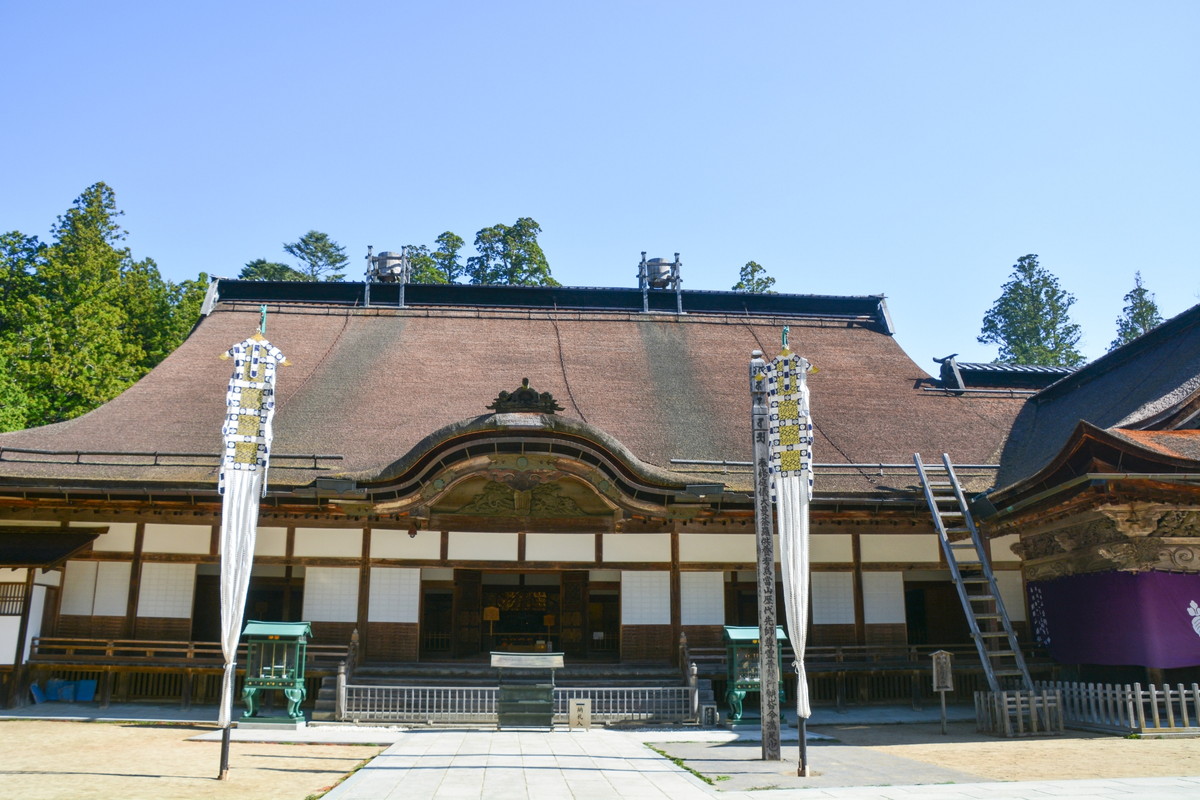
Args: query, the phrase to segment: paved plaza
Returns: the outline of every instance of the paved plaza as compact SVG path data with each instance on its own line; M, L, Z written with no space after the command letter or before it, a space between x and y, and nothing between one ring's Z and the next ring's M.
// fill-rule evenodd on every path
M1011 782L990 780L971 773L838 742L822 732L836 733L833 726L931 722L939 718L936 709L917 711L904 707L865 707L842 712L818 708L811 723L809 759L814 775L805 779L795 776L799 731L784 728L783 762L762 761L756 725L739 729L651 728L571 730L496 730L317 725L293 731L234 729L234 741L389 744L385 751L326 795L327 800L421 800L425 798L550 799L665 798L672 800L769 800L773 798L864 798L958 800L1041 800L1050 797L1192 800L1200 796L1200 776ZM0 718L41 718L212 723L216 708L200 707L181 712L177 705L121 704L102 710L87 704L48 704L0 712ZM971 708L951 707L951 720L974 719ZM671 757L715 781L712 786L673 761ZM204 740L219 739L219 731L210 730L192 738Z
M769 800L773 798L839 798L857 800L866 798L960 800L1044 800L1049 797L1194 799L1200 796L1200 777L1069 781L1007 782L973 782L969 775L869 754L869 760L875 763L871 776L890 785L828 787L827 780L862 782L863 775L836 777L835 772L858 769L859 764L819 762L825 775L807 780L810 788L768 789L787 781L795 782L795 764L746 760L718 766L718 774L750 768L759 785L745 790L721 790L722 780L712 787L647 747L640 732L595 729L588 731L506 731L410 730L388 749L325 796L327 800L415 800L419 798L480 798L506 800L553 798L663 800ZM827 746L817 742L810 746L810 761L817 762ZM678 732L674 739L704 738L704 732ZM914 785L905 779L939 781ZM672 752L665 743L654 746Z

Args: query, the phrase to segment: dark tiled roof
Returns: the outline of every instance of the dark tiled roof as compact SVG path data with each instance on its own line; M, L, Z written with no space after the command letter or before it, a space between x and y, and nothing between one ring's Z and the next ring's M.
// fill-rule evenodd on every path
M933 359L940 365L940 381L946 389L1008 389L1033 391L1045 388L1076 370L1070 367L992 363L958 362L953 355L943 359Z
M413 453L432 432L484 415L501 390L512 391L526 377L537 392L550 392L564 410L558 413L612 437L653 470L674 473L681 483L716 479L735 489L749 489L749 473L672 465L671 459L746 461L750 458L748 364L751 351L778 352L782 325L791 325L790 346L819 368L810 378L818 462L905 463L918 451L930 458L947 451L960 463L994 464L1021 400L991 396L957 397L920 391L929 378L872 319L858 321L806 309L807 298L796 299L799 310L786 311L789 295L774 295L767 313L760 296L741 296L755 313L693 312L682 315L622 310L500 307L483 303L364 308L338 302L270 301L267 336L294 365L279 369L271 486L304 486L319 475L350 474L367 481ZM230 364L217 356L256 329L264 286L223 283L223 298L177 351L128 391L99 409L69 422L0 436L0 484L84 485L212 489ZM911 478L881 476L864 469L817 476L817 493L886 493L912 485ZM15 455L7 450L212 453L213 460L88 457ZM330 453L342 459L316 462L280 457ZM253 302L229 300L234 287L256 295ZM312 293L341 284L308 284ZM478 301L490 287L469 287Z
M1195 306L1141 337L1083 367L1033 396L1018 416L1001 460L1002 467L997 485L1008 486L1034 474L1051 461L1063 447L1081 419L1101 429L1116 428L1139 429L1183 426L1200 396L1200 306Z

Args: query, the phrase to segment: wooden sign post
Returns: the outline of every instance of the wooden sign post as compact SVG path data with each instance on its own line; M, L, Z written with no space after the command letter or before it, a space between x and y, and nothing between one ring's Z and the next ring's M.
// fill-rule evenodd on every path
M953 691L953 679L951 667L952 654L948 651L940 650L931 654L933 667L932 671L933 685L933 691L938 692L940 697L941 717L941 731L943 735L947 735L947 716L945 695L947 691Z

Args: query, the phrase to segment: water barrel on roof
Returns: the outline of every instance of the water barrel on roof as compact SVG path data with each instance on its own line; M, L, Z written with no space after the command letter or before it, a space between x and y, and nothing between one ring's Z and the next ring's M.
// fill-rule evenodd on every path
M652 258L646 261L647 267L647 281L652 288L662 289L670 286L671 270L673 265L673 261L663 258Z

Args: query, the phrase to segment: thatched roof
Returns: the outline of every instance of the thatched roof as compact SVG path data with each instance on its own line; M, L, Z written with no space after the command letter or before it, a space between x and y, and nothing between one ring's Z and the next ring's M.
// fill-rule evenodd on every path
M746 470L680 464L673 460L747 461L750 456L748 362L754 348L773 356L779 350L781 326L791 326L790 346L818 367L810 379L818 461L860 464L909 463L915 451L931 459L946 451L959 463L995 463L1022 398L953 395L927 389L929 378L893 340L881 296L848 298L684 292L685 315L653 310L675 293L658 293L649 314L640 310L640 295L624 290L521 290L516 287L408 287L407 307L395 308L395 287L374 287L371 308L362 307L361 284L262 284L221 281L218 300L190 337L158 367L119 397L84 416L64 423L0 435L0 485L113 487L141 491L214 489L229 363L218 356L257 329L260 300L269 306L267 338L292 362L279 370L271 480L273 490L304 486L319 476L346 474L364 482L384 477L396 462L412 458L433 432L491 414L487 405L528 378L533 390L550 393L563 409L556 415L584 435L612 437L642 469L683 482L714 476L732 488L749 489ZM880 477L877 470L841 469L818 472L817 494L886 492L912 485L912 477Z

